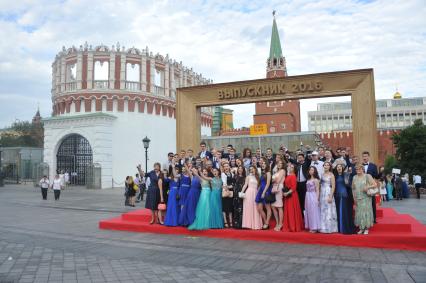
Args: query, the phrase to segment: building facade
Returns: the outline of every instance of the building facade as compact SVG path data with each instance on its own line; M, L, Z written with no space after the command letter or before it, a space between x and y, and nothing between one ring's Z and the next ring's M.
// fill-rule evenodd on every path
M142 139L146 136L150 138L148 165L151 169L153 162L166 160L168 151L174 151L176 147L175 97L177 88L189 86L208 84L213 82L167 56L155 55L146 48L141 50L133 47L128 49L118 44L110 48L104 45L93 47L87 45L63 49L56 57L52 67L52 117L43 120L45 129L44 148L44 160L49 166L52 177L56 172L65 171L78 176L75 180L77 185L84 185L87 167L93 164L101 167L101 187L106 188L122 185L125 177L136 172L135 166L145 160ZM211 135L212 115L212 108L202 108L202 135Z
M416 119L422 119L425 124L426 122L426 97L402 98L399 92L394 94L394 99L381 99L376 101L376 114L377 128L386 130L391 129L400 129L412 125ZM336 102L334 103L319 103L317 106L317 111L308 111L308 127L309 131L314 131L319 133L326 132L352 130L351 102Z
M299 100L285 100L280 101L256 103L255 108L255 115L253 116L254 124L267 124L268 133L278 133L301 132L300 116L300 104ZM285 57L283 56L279 34L274 14L271 38L270 53L267 62L266 78L287 77L287 70Z
M234 129L233 124L233 110L225 108L220 106L216 106L215 108L214 106L214 111L212 129L212 136L217 136L222 135L222 133L230 131Z

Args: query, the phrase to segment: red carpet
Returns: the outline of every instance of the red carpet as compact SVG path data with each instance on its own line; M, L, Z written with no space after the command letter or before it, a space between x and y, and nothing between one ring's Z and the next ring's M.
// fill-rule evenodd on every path
M424 225L410 215L404 214L399 214L391 208L377 208L378 224L371 228L369 235L316 234L305 232L294 233L284 232L276 232L272 230L264 231L225 229L198 231L191 231L183 227L168 227L160 225L150 225L149 222L151 218L149 210L143 209L123 214L120 217L99 221L99 228L104 229L137 232L149 233L170 234L219 238L227 238L243 240L248 240L272 242L281 242L303 244L316 244L338 246L360 247L394 249L422 251L426 251L426 225Z

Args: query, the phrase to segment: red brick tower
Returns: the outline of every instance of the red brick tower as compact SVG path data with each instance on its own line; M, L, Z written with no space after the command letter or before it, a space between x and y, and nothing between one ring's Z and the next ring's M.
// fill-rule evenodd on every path
M280 101L256 103L255 109L256 109L254 117L254 124L267 124L268 128L268 133L276 133L301 132L300 114L300 104L299 100L289 100L285 101ZM282 77L286 77L287 73L285 57L283 56L280 41L278 30L275 18L275 10L273 13L273 22L269 57L267 60L267 69L266 78Z

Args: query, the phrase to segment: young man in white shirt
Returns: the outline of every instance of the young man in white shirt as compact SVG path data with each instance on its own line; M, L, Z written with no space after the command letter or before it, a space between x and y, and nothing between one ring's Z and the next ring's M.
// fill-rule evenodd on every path
M420 192L421 184L422 180L420 175L416 174L417 175L413 175L413 181L416 191L418 200L419 198L420 200Z
M47 195L48 189L50 185L50 182L47 176L46 175L40 180L39 184L41 189L42 198L43 200L47 200Z
M312 166L316 168L319 176L321 180L322 175L323 177L324 171L324 162L320 161L319 159L319 155L317 151L313 151L311 155L312 160L310 166Z

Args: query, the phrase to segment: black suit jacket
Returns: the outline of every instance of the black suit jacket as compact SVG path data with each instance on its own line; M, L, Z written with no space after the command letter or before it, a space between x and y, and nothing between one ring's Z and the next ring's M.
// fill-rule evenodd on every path
M302 168L302 172L306 180L308 180L308 172L310 164L310 159L305 159L304 163L302 164L297 164L296 172L296 178L298 177L301 166Z
M373 178L377 179L378 177L378 171L377 166L373 163L370 162L368 166L367 171L366 173L371 175Z
M211 160L213 156L210 151L206 151L205 157L206 155L207 159ZM201 156L201 152L200 153L199 151L198 156Z

